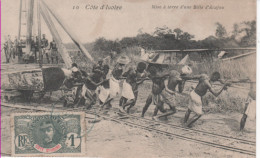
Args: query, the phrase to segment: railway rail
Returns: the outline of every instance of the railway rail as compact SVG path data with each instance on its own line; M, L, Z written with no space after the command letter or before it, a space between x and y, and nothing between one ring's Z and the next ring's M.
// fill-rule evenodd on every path
M97 116L109 120L114 121L121 124L150 131L172 138L175 138L193 142L213 147L225 150L236 152L243 154L252 155L254 156L256 151L256 141L248 140L237 138L230 136L222 135L204 131L193 129L191 129L176 125L153 120L145 118L141 118L141 117L130 114L119 112L119 110L115 108L110 109L108 113L116 113L116 115L109 115L104 113L104 111L100 111L96 108L91 109L85 112L87 115ZM28 110L39 111L49 111L49 112L58 110L59 111L76 111L72 108L56 107L53 109L49 106L50 107L40 106L42 107L31 106L27 106L22 104L2 103L1 106L12 108L16 108ZM86 118L91 118L88 116L86 116Z

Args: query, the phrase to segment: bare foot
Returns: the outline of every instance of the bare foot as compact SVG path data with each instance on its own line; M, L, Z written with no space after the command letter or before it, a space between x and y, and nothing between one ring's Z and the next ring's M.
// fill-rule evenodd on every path
M123 113L127 113L126 112L123 107L119 107L119 112Z
M130 108L128 108L127 111L128 115L130 112Z
M151 118L156 121L160 121L158 117L154 116Z

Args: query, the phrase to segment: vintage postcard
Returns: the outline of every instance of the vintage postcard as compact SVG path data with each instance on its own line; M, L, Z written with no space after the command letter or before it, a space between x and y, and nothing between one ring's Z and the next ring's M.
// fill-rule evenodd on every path
M12 143L12 156L23 156L25 157L32 156L86 156L85 149L86 134L85 131L85 113L74 112L60 113L44 113L16 113L12 114L11 119L11 129L12 137L11 135Z
M256 0L1 0L1 156L36 156L40 157L53 156L75 156L113 158L125 158L220 157L238 158L245 157L256 158L256 59L257 55L256 42L257 31Z

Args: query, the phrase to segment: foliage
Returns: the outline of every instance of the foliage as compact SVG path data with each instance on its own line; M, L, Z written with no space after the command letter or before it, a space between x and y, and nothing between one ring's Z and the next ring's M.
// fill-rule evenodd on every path
M215 34L217 38L222 39L226 37L227 36L227 32L224 26L218 22L215 24L217 25L216 32Z
M111 40L106 40L105 38L101 37L102 38L98 38L94 43L94 47L93 50L96 51L105 51L109 52L113 51L120 52L120 44L116 39L115 41Z
M225 26L220 23L216 23L216 29L215 36L209 36L202 40L192 40L196 37L188 32L184 31L180 28L170 28L166 26L161 27L157 27L152 33L147 33L143 32L141 27L138 31L138 34L134 37L125 37L121 39L111 40L106 39L103 37L97 38L93 43L83 44L94 58L95 59L108 57L109 56L112 60L117 58L118 55L122 54L135 57L137 53L140 53L140 47L141 47L147 50L167 50L200 49L212 49L225 48L248 47L256 47L256 21L244 21L244 22L233 24L233 30L229 33L226 31ZM65 45L70 49L75 49L74 45L70 44ZM199 70L211 70L208 68L203 68L203 67ZM205 62L204 67L208 65ZM220 63L215 63L218 64L227 65ZM236 74L240 74L238 71ZM82 57L80 55L79 59Z
M229 34L226 30L225 26L218 22L216 24L216 29L215 36L210 36L202 40L197 41L193 40L195 36L189 33L184 31L180 28L170 28L166 26L160 27L155 28L154 32L150 33L146 33L142 31L142 28L139 29L137 36L133 37L125 37L120 40L108 40L102 37L96 40L93 44L94 45L93 49L94 51L105 52L105 51L109 52L114 51L118 53L122 53L122 51L128 47L132 47L139 46L145 49L150 50L150 49L157 50L163 50L186 49L191 49L210 48L212 49L217 48L221 48L232 47L230 48L239 47L252 47L256 46L256 21L245 21L238 24L234 24L233 29Z

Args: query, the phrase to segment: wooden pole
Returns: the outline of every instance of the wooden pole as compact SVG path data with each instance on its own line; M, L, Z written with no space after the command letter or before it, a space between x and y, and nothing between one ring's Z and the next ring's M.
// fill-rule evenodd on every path
M63 47L62 41L59 35L55 26L50 17L46 8L42 5L40 5L40 10L41 14L49 29L56 43L57 43L58 49L64 61L67 68L70 68L72 64L72 61L69 55L69 54L64 46Z
M93 62L94 62L94 59L92 57L82 44L77 36L71 31L70 30L68 26L61 20L61 16L60 18L57 13L55 13L54 9L51 10L45 2L41 0L42 4L44 5L57 21L65 31L70 37L77 46L83 53L83 54Z
M30 53L31 49L32 36L32 32L33 18L33 10L34 0L28 0L28 4L27 17L27 28L26 43L26 49L27 53Z
M39 56L39 65L42 69L42 64L43 60L42 57L44 56L42 56L41 41L41 24L40 9L40 2L41 1L37 0L37 14L38 28L38 42Z
M165 117L166 117L170 115L172 115L176 113L177 112L171 111L169 111L160 115L155 116L158 118Z
M20 40L21 28L21 18L22 10L22 6L23 0L20 0L20 6L19 19L18 33L18 42Z
M222 61L228 61L239 58L243 57L253 54L257 53L255 52L257 51L253 51L243 54L235 56L228 58L222 59Z
M26 3L26 2L28 3L27 14L27 23L26 21L27 26L25 27L27 27L26 36L26 53L27 53L29 54L31 50L31 40L30 29L31 17L30 19L31 9L31 0L29 0L24 2Z

